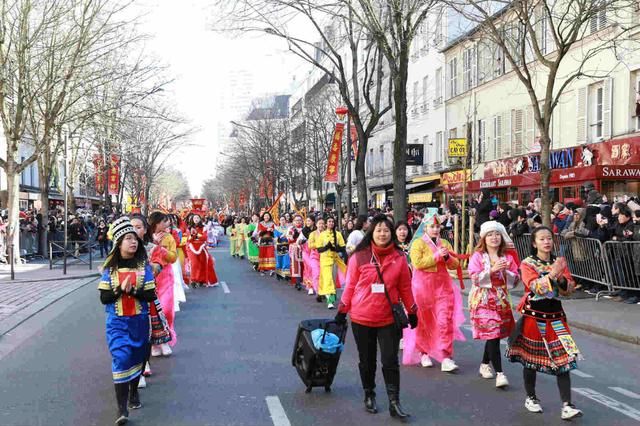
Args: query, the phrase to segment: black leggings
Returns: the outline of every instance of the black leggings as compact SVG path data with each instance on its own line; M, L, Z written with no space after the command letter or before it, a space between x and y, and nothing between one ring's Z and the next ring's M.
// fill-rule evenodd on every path
M562 402L571 404L571 381L569 371L556 376L557 382ZM536 382L536 370L532 369L524 368L523 373L524 383L527 396L532 397L536 396L535 390Z
M369 327L352 322L352 329L359 356L359 368L363 389L372 391L375 387L375 378L377 366L377 346L379 345L381 354L382 370L383 376L389 395L398 392L400 383L400 375L398 353L398 348L400 336L396 328L395 324L383 327Z
M487 364L492 363L496 373L502 372L502 366L500 350L500 339L492 339L486 341L482 363Z

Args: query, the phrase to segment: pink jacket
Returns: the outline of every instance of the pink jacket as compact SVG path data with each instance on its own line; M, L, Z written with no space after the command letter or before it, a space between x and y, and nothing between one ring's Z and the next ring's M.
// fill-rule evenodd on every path
M346 287L342 295L339 310L344 313L350 313L351 319L354 323L371 327L382 327L394 323L391 307L384 293L372 293L372 284L380 282L375 266L372 262L372 254L370 250L363 250L353 254L349 259L346 280ZM395 250L390 254L384 257L380 268L388 294L393 304L401 300L408 311L413 314L417 310L411 288L411 275L405 255L399 250Z

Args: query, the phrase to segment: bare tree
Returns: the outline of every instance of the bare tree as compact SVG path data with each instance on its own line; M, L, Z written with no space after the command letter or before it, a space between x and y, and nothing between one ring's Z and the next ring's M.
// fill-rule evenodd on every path
M482 41L492 66L500 68L499 73L512 70L528 94L541 146L540 163L542 214L544 224L550 225L551 201L549 190L550 173L549 162L551 139L551 124L554 111L567 89L578 79L584 77L605 78L619 62L600 68L594 59L605 52L617 52L622 45L628 51L637 42L630 40L631 34L637 26L631 17L635 12L637 3L630 0L569 0L561 2L548 2L537 0L487 2L474 0L465 0L459 3L454 0L450 3L459 14L476 25L476 29L469 35L470 39ZM564 65L569 59L573 64L570 70Z
M367 28L357 24L352 15L352 9L336 2L303 0L243 0L239 1L217 0L216 4L225 20L219 26L223 29L232 29L248 32L265 32L286 41L290 52L322 71L337 83L339 93L357 130L359 144L355 169L357 185L359 212L364 215L367 210L367 189L365 169L368 141L380 120L391 108L391 86L383 86L384 74L383 55L373 41ZM306 31L296 31L293 27L304 27ZM310 28L313 33L312 37L307 33ZM288 25L293 22L299 25Z

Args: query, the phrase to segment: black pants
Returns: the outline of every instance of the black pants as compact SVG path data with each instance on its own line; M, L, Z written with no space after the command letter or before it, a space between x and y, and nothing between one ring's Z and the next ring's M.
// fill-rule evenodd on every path
M560 393L561 399L563 403L571 403L571 385L570 374L568 371L557 376L557 384ZM536 384L536 377L537 373L536 370L524 368L523 373L525 388L528 397L532 397L536 396L535 388Z
M487 364L492 363L496 373L502 372L502 367L500 349L500 339L486 340L482 363Z
M359 355L359 368L363 389L372 391L375 387L375 378L377 366L377 346L380 346L383 377L390 397L395 396L396 398L399 391L400 379L398 351L400 336L394 324L383 327L370 327L362 325L356 323L352 323L353 334L357 347Z

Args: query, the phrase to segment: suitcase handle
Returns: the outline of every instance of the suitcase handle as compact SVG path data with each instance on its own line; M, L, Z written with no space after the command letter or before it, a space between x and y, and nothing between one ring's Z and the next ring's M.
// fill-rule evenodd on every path
M322 344L324 344L326 334L328 333L328 328L330 324L339 324L334 320L330 320L325 323L324 328L324 332L321 341ZM345 323L344 329L339 337L340 338L340 342L344 344L345 343L345 339L347 327Z

